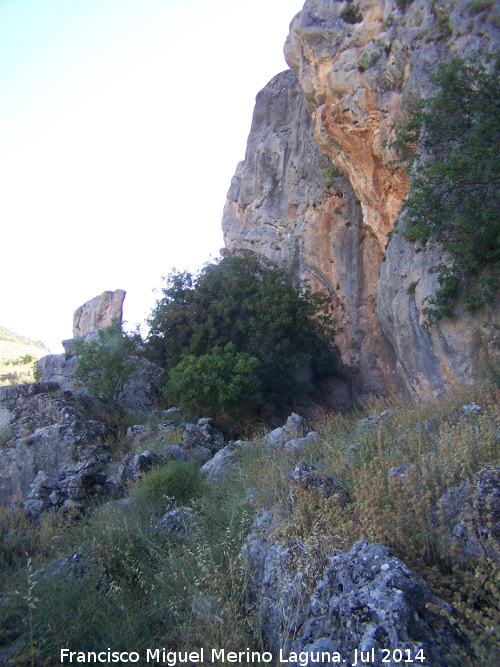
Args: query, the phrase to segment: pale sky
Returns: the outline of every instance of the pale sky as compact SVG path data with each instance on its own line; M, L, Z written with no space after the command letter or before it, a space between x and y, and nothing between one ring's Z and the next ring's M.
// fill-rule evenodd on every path
M227 191L238 161L243 159L256 94L273 76L287 68L282 51L290 21L303 5L301 0L0 0L0 216L1 232L0 289L0 323L19 334L45 342L53 352L62 351L60 340L72 337L72 313L83 303L106 290L126 289L124 316L130 328L145 321L157 297L153 292L172 269L196 271L223 247L221 220Z

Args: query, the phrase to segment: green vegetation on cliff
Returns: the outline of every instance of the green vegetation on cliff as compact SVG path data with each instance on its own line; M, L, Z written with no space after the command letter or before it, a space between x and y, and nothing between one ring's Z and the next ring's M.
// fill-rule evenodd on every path
M121 323L118 322L103 330L97 331L97 340L86 342L75 338L75 351L79 358L75 376L85 387L90 393L110 402L112 407L116 408L125 384L134 372L136 366L136 362L133 357L140 342L139 334L130 335L123 331Z
M486 304L493 303L499 287L500 241L500 74L498 68L490 73L480 66L468 64L459 58L441 66L434 80L437 90L436 94L423 102L395 143L404 151L418 142L418 162L407 199L403 205L408 222L404 235L410 241L439 246L450 258L436 266L440 287L425 310L429 322L453 316L457 298L463 298L466 310L475 313Z

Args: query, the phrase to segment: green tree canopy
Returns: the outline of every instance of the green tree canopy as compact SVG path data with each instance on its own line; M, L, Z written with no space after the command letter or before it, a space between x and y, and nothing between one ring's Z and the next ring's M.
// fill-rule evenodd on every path
M150 331L147 346L151 359L169 371L170 379L166 391L170 400L187 401L190 395L193 406L197 400L212 411L230 408L235 410L237 405L250 407L262 402L276 404L284 396L307 390L303 370L307 368L312 378L337 372L340 366L333 339L335 333L330 300L326 295L296 288L281 269L249 252L227 255L214 264L209 264L195 277L188 273L174 272L168 277L162 298L158 301L149 321Z
M407 211L408 224L404 235L408 240L440 246L451 254L453 262L436 266L439 275L440 289L429 300L429 306L425 310L430 322L452 316L457 298L463 296L466 309L474 313L487 303L492 303L499 286L500 234L500 79L498 68L490 73L480 66L468 64L463 59L456 59L449 63L442 65L434 79L437 89L436 94L422 103L394 145L405 149L419 141L418 165L410 185L410 192L402 208Z

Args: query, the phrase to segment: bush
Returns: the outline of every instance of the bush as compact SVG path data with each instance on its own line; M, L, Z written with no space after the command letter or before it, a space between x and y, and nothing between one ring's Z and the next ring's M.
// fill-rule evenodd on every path
M241 413L244 406L253 407L261 402L260 382L256 374L259 364L258 360L247 353L237 353L235 345L229 342L223 350L216 346L209 354L198 356L188 355L173 369L164 391L166 399L176 403L183 412L190 413L215 414L223 412L230 413Z
M457 299L463 296L466 310L475 313L486 304L492 304L499 287L500 231L498 223L500 212L498 193L500 182L500 78L498 69L490 74L483 67L466 64L462 59L456 59L442 66L433 81L439 87L436 95L422 103L393 145L401 148L405 155L419 140L419 149L422 159L411 182L409 194L403 205L408 217L408 224L404 236L411 241L438 247L452 255L453 265L438 264L435 269L439 276L440 289L429 300L429 306L423 310L428 317L428 324L453 315Z
M327 188L331 188L333 185L335 180L341 177L342 173L335 165L331 164L332 165L327 166L324 171L326 178L324 183Z
M376 64L380 57L379 53L375 51L365 52L360 56L358 63L358 67L361 71L365 71L370 68Z
M129 335L123 332L121 323L117 322L105 329L98 331L98 340L87 342L80 340L75 340L75 351L79 358L75 378L80 381L91 394L109 401L114 408L116 408L125 384L135 370L135 363L131 357L136 353L140 338L139 334Z
M358 5L354 5L349 1L347 5L340 13L341 18L347 23L354 24L362 21L363 17Z
M226 256L215 264L208 264L195 279L191 274L178 272L171 274L149 322L151 328L146 347L152 360L164 367L171 376L165 392L171 400L192 408L203 408L211 417L221 410L229 410L235 415L240 409L243 417L255 415L264 403L276 407L308 395L315 378L334 374L340 367L333 340L335 332L331 300L327 295L295 287L283 271L251 253L243 252Z
M145 475L131 490L131 496L133 504L156 508L160 510L164 509L167 498L172 499L181 504L187 503L201 494L203 486L198 476L198 469L195 464L188 462L179 462L171 460L164 466L155 469Z

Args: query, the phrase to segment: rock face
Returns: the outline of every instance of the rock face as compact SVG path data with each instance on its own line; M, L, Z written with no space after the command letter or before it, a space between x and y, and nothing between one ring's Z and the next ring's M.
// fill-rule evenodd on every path
M428 585L415 573L411 571L385 547L360 541L351 550L332 557L311 599L306 613L307 619L292 647L292 652L297 655L302 652L314 655L321 651L332 654L337 651L355 663L357 653L359 663L360 651L371 658L373 648L375 659L369 664L382 665L384 656L391 666L397 664L399 656L392 651L402 651L405 658L417 661L422 665L459 666L467 651L466 638L452 626L452 608L433 594ZM298 660L291 660L290 665L299 666ZM386 649L385 657L381 649Z
M60 489L59 477L66 479L61 488L75 488L63 497L76 499L82 497L80 482L89 487L96 483L95 473L111 459L105 441L110 432L103 423L88 418L81 410L89 407L88 401L77 399L69 394L63 394L56 383L39 383L37 384L0 388L0 437L2 444L0 452L0 503L5 504L21 501L29 491L34 493L27 500L38 501L37 507L51 504L48 497L53 490ZM30 488L40 471L44 476L39 478L36 490ZM63 499L62 495L54 500L54 505Z
M115 321L122 322L122 313L123 303L126 293L124 290L119 289L114 291L106 291L83 304L75 311L73 319L73 334L74 338L83 338L90 332L109 327Z
M374 238L362 225L362 210L347 176L329 179L327 170L332 163L320 150L314 137L314 126L305 104L298 77L290 70L277 75L258 95L244 162L239 164L229 190L222 223L226 246L231 250L249 249L264 255L285 268L298 281L308 280L314 289L327 289L336 299L336 318L342 331L337 338L343 360L348 363L360 362L366 370L360 389L376 391L385 386L384 371L380 363L382 340L377 319L375 300L378 274L365 263L371 261L374 249L379 267L383 251L374 245Z
M244 163L239 164L230 189L223 219L225 242L229 249L251 248L287 267L299 280L309 276L314 287L325 287L338 299L337 318L344 330L337 339L344 361L359 365L357 392L397 388L405 385L414 396L432 397L456 382L472 382L482 364L498 354L499 334L496 325L500 302L474 318L459 312L458 319L443 321L429 330L422 329L424 300L437 289L437 279L431 268L440 260L439 252L419 252L399 235L386 236L396 226L404 225L397 215L408 190L408 177L400 167L396 153L388 145L418 99L432 94L431 76L442 62L456 56L471 58L498 52L500 43L500 9L497 3L484 3L484 7L472 10L468 0L454 0L448 3L425 0L401 3L390 0L363 0L353 3L307 0L302 11L293 19L285 48L286 59L298 79L289 71L277 76L258 96ZM342 175L325 186L325 157L329 158ZM348 10L359 9L359 20L352 22Z

